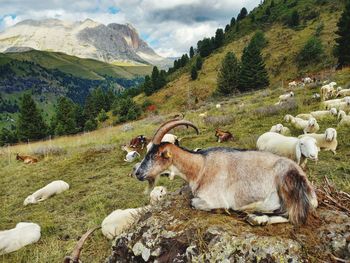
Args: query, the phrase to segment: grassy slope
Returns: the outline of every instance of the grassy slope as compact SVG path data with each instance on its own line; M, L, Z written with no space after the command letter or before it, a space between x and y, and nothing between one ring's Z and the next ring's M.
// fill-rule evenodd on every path
M12 53L0 54L0 65L12 59L30 61L34 62L46 68L53 69L57 69L65 73L68 73L78 77L90 79L103 79L102 75L106 75L118 78L132 78L136 76L145 75L150 73L153 67L149 66L124 66L114 65L91 59L84 59L73 56L70 56L63 53L56 52L36 51L32 51L17 53Z
M58 138L52 141L21 145L3 149L0 153L0 185L3 186L0 192L2 203L0 210L0 229L12 228L19 221L31 221L39 223L42 228L42 238L37 244L29 246L17 252L0 257L0 262L58 262L73 249L76 239L89 228L100 224L106 215L118 208L137 207L147 203L147 199L143 194L145 184L127 176L133 166L122 161L124 155L120 149L121 144L128 142L130 138L138 134L152 135L154 131L166 117L156 116L132 123L134 130L130 132L122 132L121 127L106 128L85 135ZM178 130L173 132L183 138L181 144L189 148L217 146L214 135L215 125L205 123L197 114L207 110L210 116L223 116L229 118L221 127L231 131L239 139L224 145L228 146L254 149L257 136L270 129L272 125L282 121L285 112L277 112L273 114L257 114L253 111L263 106L267 112L283 91L279 88L260 91L220 101L224 106L219 110L213 106L219 101L208 102L197 111L189 111L185 117L199 126L201 132L198 137L190 130ZM350 137L350 127L338 129L339 139L338 155L334 156L329 152L320 152L318 165L309 161L307 174L311 181L321 183L325 175L332 179L338 188L350 192L350 164L348 160L350 152L349 135ZM61 179L70 183L72 189L40 204L23 207L22 202L27 195L51 181ZM110 243L98 231L93 238L85 245L82 258L83 262L102 262L110 250ZM14 160L14 152L30 153L37 148L42 148L49 145L65 148L66 153L60 156L48 156L35 165L25 165ZM304 106L303 101L319 88L306 88L295 90L298 108L289 113L295 114L321 108L319 101ZM350 68L336 73L333 77L341 86L350 82ZM164 178L159 183L168 186L171 191L180 187L182 180L178 178L173 183ZM336 118L320 121L321 133L328 127L336 127L337 123ZM292 135L296 136L301 133L292 129ZM105 152L100 150L104 144ZM116 147L112 150L107 150L112 146ZM224 220L230 220L226 216Z
M265 36L268 41L267 47L263 49L263 55L269 74L271 86L275 87L280 86L282 80L286 83L290 80L312 73L318 72L320 68L324 68L323 64L336 64L331 55L333 49L335 36L336 26L340 13L336 12L330 13L328 9L323 6L319 7L321 12L319 19L309 21L304 28L296 31L277 23L273 25L265 32ZM190 66L176 73L175 79L169 83L165 88L147 98L143 95L139 95L136 100L141 103L147 99L151 100L159 107L161 111L170 111L175 108L179 110L183 110L188 109L188 105L194 105L194 100L196 96L200 102L208 99L216 89L217 72L226 53L230 51L234 52L239 59L241 57L243 49L248 44L253 32L236 40L226 45L215 52L205 59L202 70L199 72L198 79L193 82L190 78ZM311 67L304 70L298 70L296 63L296 56L309 37L313 34L322 20L324 28L320 36L325 50L325 60L316 67Z

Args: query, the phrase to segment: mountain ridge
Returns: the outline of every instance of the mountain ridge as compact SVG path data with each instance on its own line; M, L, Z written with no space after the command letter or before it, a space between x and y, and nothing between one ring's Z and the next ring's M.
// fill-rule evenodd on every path
M171 62L171 60L159 56L145 41L140 38L136 29L130 24L123 24L111 23L107 25L97 22L91 19L73 22L56 19L50 19L38 20L28 19L20 22L0 33L0 52L6 52L10 49L21 51L21 48L30 48L43 51L50 51L61 52L77 57L94 59L109 63L122 62L129 62L137 65L144 64L153 64L165 69Z

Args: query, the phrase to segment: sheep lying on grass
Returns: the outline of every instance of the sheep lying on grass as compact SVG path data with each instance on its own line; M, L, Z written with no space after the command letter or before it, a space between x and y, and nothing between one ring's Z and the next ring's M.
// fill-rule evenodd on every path
M0 255L6 254L20 249L23 247L36 242L40 239L41 235L41 229L39 225L34 223L21 222L16 225L15 228L8 230L0 231Z
M286 127L279 123L280 124L277 124L271 127L270 132L273 132L278 133L284 135L289 135L290 133L290 129L287 127Z
M24 205L33 204L43 201L56 194L62 193L63 192L69 189L69 184L61 180L57 180L50 183L44 187L38 190L32 194L27 197L24 201Z
M336 97L341 97L350 96L350 89L343 89L339 88L337 89L337 93Z
M120 148L123 150L127 152L127 153L124 159L125 162L131 162L135 161L139 156L140 158L140 154L137 151L133 150L128 146L126 145L124 145Z
M324 102L323 105L326 109L335 108L338 110L350 110L350 97L345 97L341 99L339 99L329 100Z
M145 206L145 207L125 209L124 210L120 209L114 211L105 218L101 224L102 230L103 235L109 239L112 239L120 234L134 224L140 217L142 212L148 209L151 206ZM165 187L161 186L157 186L151 191L150 196L150 201L151 205L155 204L159 201L164 198L167 192Z
M321 150L328 151L332 151L335 155L336 153L336 149L338 144L337 139L337 131L333 128L327 128L324 134L317 134L313 133L304 135L300 135L299 138L307 137L311 137L315 139L317 143L317 145Z
M309 137L302 138L288 137L277 133L271 132L267 132L260 136L257 141L257 148L262 151L266 151L274 153L278 155L286 157L291 159L298 163L301 167L305 167L308 158L309 159L317 161L318 157L318 152L319 150L316 144L316 139Z
M315 111L311 112L308 114L299 114L295 117L298 118L300 118L306 120L307 120L313 117L314 118L318 120L319 120L326 117L331 116L337 116L337 110L336 108L332 108L329 110Z
M339 121L338 126L350 126L350 115L346 115L346 113L344 111L340 110L338 115L338 119L340 119L340 123Z
M293 117L292 115L287 115L283 118L286 122L290 122L294 128L301 130L306 134L307 133L314 133L318 131L320 127L319 126L315 118L313 117L311 117L307 120L302 119L297 117Z

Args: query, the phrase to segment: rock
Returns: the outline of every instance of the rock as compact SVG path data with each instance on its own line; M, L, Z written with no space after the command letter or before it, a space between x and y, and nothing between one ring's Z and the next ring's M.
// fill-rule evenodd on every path
M253 227L243 221L241 213L229 215L225 213L197 211L190 207L190 192L184 188L178 195L170 194L166 200L152 207L150 211L142 216L137 224L116 239L112 255L108 258L107 263L128 262L253 262L304 262L321 260L326 261L332 261L330 254L349 261L350 257L349 247L350 217L338 211L332 211L321 208L317 210L318 216L310 218L306 225L297 227L290 224L280 224L261 227Z

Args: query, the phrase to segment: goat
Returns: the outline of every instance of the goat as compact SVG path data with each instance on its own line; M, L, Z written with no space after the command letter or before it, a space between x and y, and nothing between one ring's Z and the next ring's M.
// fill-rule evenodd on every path
M140 135L132 139L131 140L129 144L129 147L134 148L141 149L141 150L148 144L149 140L143 135Z
M196 152L161 141L164 135L172 129L180 125L191 126L199 134L198 128L189 121L181 120L174 120L162 126L157 130L152 140L152 148L146 154L140 165L135 169L134 174L139 181L152 180L165 170L174 167L181 172L180 176L188 182L194 196L190 203L196 209L208 211L214 209L223 208L243 211L249 213L246 220L253 225L263 225L277 223L291 222L295 224L305 223L309 215L317 205L317 199L313 188L302 169L293 161L268 152L261 152L253 150L242 150L225 147L217 147L200 150ZM265 213L261 216L253 215L254 212Z
M232 140L234 139L233 134L228 131L224 131L218 128L217 128L215 133L215 137L217 137L217 140L219 143L227 141Z
M16 156L16 160L24 161L22 162L25 164L30 164L37 163L38 161L38 159L34 157L23 155L19 155L17 152Z

